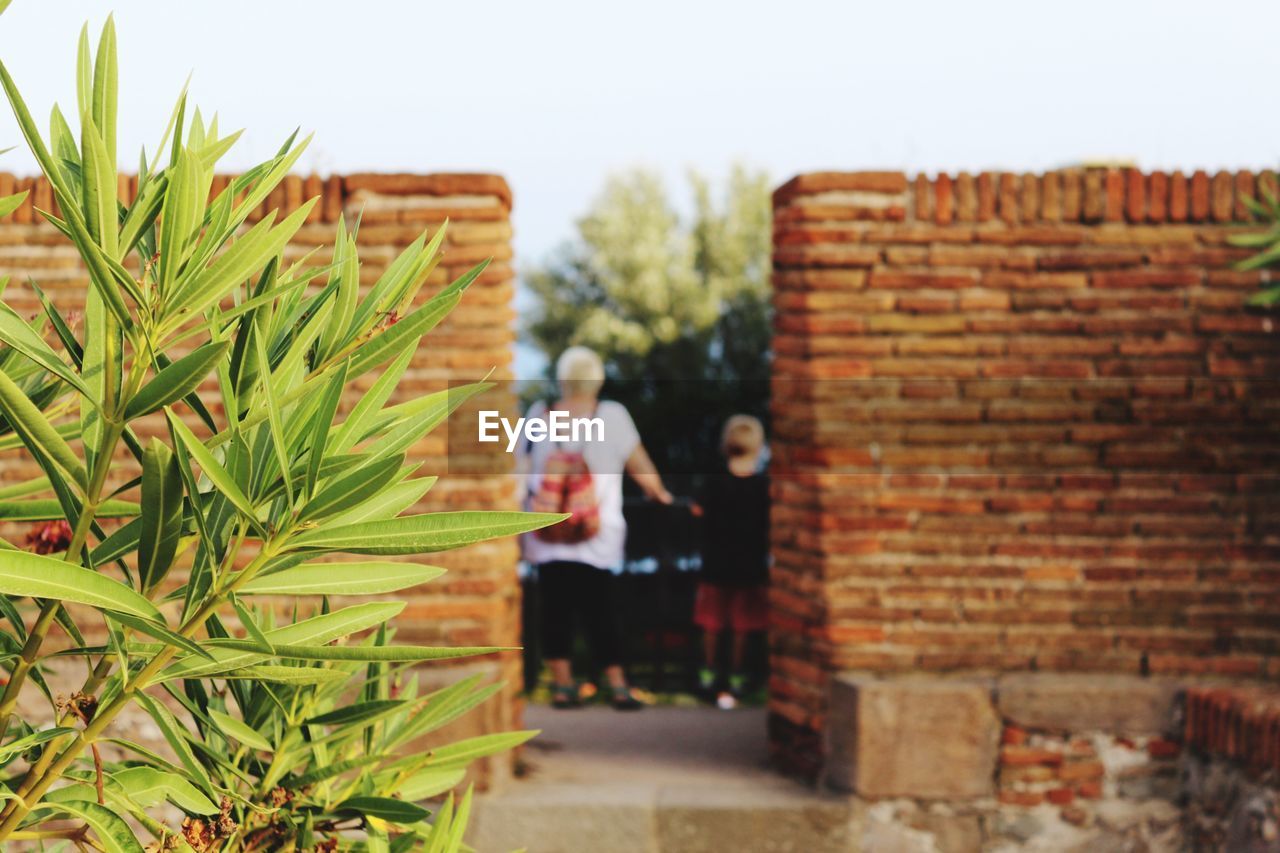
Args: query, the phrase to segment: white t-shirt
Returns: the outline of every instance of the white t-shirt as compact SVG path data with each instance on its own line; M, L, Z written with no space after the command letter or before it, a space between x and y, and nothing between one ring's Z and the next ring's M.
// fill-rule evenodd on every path
M543 442L522 444L517 452L527 455L526 497L537 491L547 459L556 450L581 451L590 470L599 507L600 527L595 536L582 542L570 544L545 542L532 533L523 535L524 558L533 564L555 561L572 561L615 571L621 568L625 556L626 524L623 514L623 480L625 464L640 443L640 436L630 415L622 404L614 401L600 401L594 415L603 421L603 441L590 441L578 444ZM547 413L547 405L538 401L530 407L527 418L544 418Z

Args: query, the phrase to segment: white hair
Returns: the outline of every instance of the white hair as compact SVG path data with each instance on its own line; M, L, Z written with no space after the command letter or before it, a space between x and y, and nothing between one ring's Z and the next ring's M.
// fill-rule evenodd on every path
M574 346L565 350L556 362L556 376L562 396L597 395L604 383L605 373L603 362L595 352L585 346Z

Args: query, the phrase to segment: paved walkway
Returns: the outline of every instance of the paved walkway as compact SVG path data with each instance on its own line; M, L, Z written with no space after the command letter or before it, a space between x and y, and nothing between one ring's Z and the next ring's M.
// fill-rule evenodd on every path
M696 853L727 850L767 853L845 851L852 846L852 812L847 800L822 793L772 773L767 766L764 711L753 709L724 712L712 709L659 707L623 714L601 706L565 712L532 705L526 710L525 725L543 731L524 752L528 770L522 779L478 800L471 841L481 853L527 848L530 853L578 853L585 850L624 853Z

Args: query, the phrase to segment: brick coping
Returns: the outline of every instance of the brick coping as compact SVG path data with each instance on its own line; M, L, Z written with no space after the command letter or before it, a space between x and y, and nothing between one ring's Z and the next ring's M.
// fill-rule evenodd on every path
M1166 223L1239 223L1253 220L1245 199L1260 199L1264 191L1276 198L1279 184L1275 170L1196 171L1143 171L1137 168L1081 167L1037 173L1020 173L995 171L924 174L909 177L906 172L893 171L819 172L798 175L778 188L773 197L775 209L786 207L807 196L817 196L812 203L821 205L823 193L852 193L875 194L890 197L882 218L937 223L1002 221L1009 224L1054 222L1155 224Z
M512 207L512 190L503 176L489 173L385 173L362 172L344 175L334 174L324 177L314 173L305 175L289 174L249 218L253 222L273 209L281 216L289 214L311 198L320 199L308 221L336 222L349 198L358 193L400 196L450 197L457 196L494 196L508 213ZM43 221L36 210L57 210L51 186L44 176L24 177L0 171L0 197L25 190L30 193L17 210L0 219L0 223L29 223ZM118 195L122 202L129 203L136 197L137 176L121 173L118 183ZM211 184L211 197L222 191L232 179L232 174L217 174Z

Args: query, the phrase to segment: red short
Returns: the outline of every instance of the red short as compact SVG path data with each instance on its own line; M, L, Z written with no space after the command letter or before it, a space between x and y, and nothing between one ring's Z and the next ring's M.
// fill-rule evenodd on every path
M762 631L768 628L768 602L767 587L758 585L744 586L731 586L700 582L697 589L694 611L694 623L705 631L718 632L728 627L737 632Z

